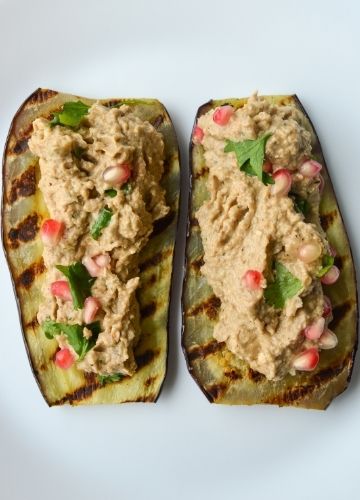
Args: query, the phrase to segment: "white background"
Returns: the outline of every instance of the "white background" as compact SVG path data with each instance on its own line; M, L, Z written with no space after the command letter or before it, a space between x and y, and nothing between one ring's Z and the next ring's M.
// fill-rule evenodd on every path
M219 1L77 1L73 0L12 2L0 0L0 142L2 147L12 117L20 103L37 87L42 86L90 97L157 97L167 106L176 127L182 151L183 185L187 185L187 145L194 115L198 106L212 97L242 97L257 89L262 93L297 93L313 119L323 145L357 260L360 241L359 222L360 151L359 60L360 43L359 12L356 1L283 1L277 0ZM268 407L225 407L210 405L187 373L180 349L180 316L176 305L172 311L169 371L161 397L157 404L49 409L42 399L30 370L23 346L15 304L5 260L0 255L0 496L2 500L168 499L225 500L233 498L291 500L356 498L359 481L360 425L359 370L356 366L351 388L324 412ZM179 299L184 230L182 223L178 246L175 302ZM185 218L185 194L181 221Z

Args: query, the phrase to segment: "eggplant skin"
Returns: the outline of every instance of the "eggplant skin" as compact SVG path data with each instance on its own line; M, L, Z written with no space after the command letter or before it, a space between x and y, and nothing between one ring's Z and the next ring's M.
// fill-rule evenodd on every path
M166 374L168 346L168 320L175 240L177 229L180 189L180 170L178 144L171 120L164 106L156 99L102 99L100 103L110 106L122 103L130 105L137 116L150 122L163 135L165 147L164 175L162 181L170 211L168 215L155 223L152 236L140 256L140 275L141 285L137 293L141 314L141 337L135 353L138 368L134 376L126 377L119 381L101 385L95 374L87 374L73 367L66 371L58 369L53 361L57 348L57 342L46 339L36 319L39 304L42 299L41 288L46 272L42 257L42 244L38 234L41 224L48 214L42 195L37 186L39 177L38 159L29 151L28 140L31 136L33 120L39 117L48 118L66 102L80 100L89 105L96 101L47 89L38 89L21 105L12 122L5 147L3 161L2 230L2 241L12 280L26 349L32 370L42 394L49 406L66 404L77 405L134 402L156 402Z
M265 96L272 103L296 106L304 115L308 128L315 137L313 152L319 159L323 166L322 174L325 182L320 208L320 221L329 241L337 250L336 264L341 270L340 278L337 283L325 289L333 305L333 320L329 327L337 334L339 341L338 346L334 349L321 352L319 366L312 372L299 372L294 376L289 375L279 382L269 381L261 374L252 370L245 362L238 359L226 347L224 343L218 343L212 336L214 325L218 320L220 301L215 295L200 271L203 261L203 251L199 226L195 214L207 196L206 184L208 173L204 160L202 146L190 144L190 179L189 212L187 231L186 258L182 300L182 346L189 372L211 403L235 405L270 404L281 406L291 406L312 409L326 409L333 399L346 389L351 378L358 340L358 303L355 270L349 242L319 140L312 124L300 101L296 95L290 96ZM241 108L247 102L247 98L210 101L199 108L195 120L194 127L199 116L220 105L229 104L236 108Z

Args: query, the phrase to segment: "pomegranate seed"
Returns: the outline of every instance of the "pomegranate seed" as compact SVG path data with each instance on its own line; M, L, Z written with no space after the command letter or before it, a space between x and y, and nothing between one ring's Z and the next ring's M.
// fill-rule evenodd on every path
M234 109L232 106L228 105L223 105L225 106L218 107L215 111L213 115L213 121L217 124L223 126L227 124L234 113Z
M330 245L329 248L329 255L333 257L336 257L337 256L337 252L335 248L334 247Z
M296 370L303 371L311 371L315 369L319 361L319 354L317 348L309 348L298 355L293 361L293 366Z
M110 264L111 260L110 256L106 253L107 254L100 254L94 257L93 256L93 260L96 264L98 266L101 268L105 268L106 267Z
M127 182L131 175L131 169L129 164L123 163L125 164L120 164L106 168L103 173L103 177L104 181L111 185L121 185Z
M73 355L69 349L67 348L63 348L58 351L57 352L55 356L55 363L59 368L64 369L69 369L73 364L75 360Z
M324 296L324 300L323 313L323 317L325 318L329 317L332 313L332 305L330 300L325 294Z
M83 311L84 322L87 324L92 322L96 316L97 313L101 306L101 305L98 299L94 297L88 297L85 299L84 306L84 313Z
M321 170L322 169L322 165L318 162L314 160L307 160L309 161L305 161L300 167L299 170L300 172L303 176L311 178L317 176Z
M271 162L267 160L266 160L263 165L263 171L267 173L272 173L273 169L273 166Z
M331 349L335 347L338 343L338 339L336 335L330 329L326 329L321 336L319 340L319 347L322 349Z
M329 270L321 279L321 283L326 285L330 285L335 283L338 279L340 275L340 271L337 266L333 265Z
M262 273L256 270L248 270L244 275L242 279L243 285L250 290L257 290L261 288L262 280L263 282L263 277Z
M101 271L101 267L95 262L93 258L89 256L85 256L82 260L83 265L85 266L89 273L91 277L97 277L100 275Z
M319 182L318 187L320 195L323 191L325 183L324 179L322 175L319 175Z
M202 141L204 137L204 134L203 129L198 126L195 126L193 133L193 142L196 144L200 144Z
M322 334L324 330L325 324L325 318L321 317L312 324L305 328L304 333L305 336L310 340L318 340Z
M301 246L298 251L298 255L299 259L306 263L309 263L314 261L319 258L322 252L321 246L318 243L314 242L312 243L307 243Z
M65 301L69 301L72 300L69 284L67 281L63 280L59 280L54 282L50 284L50 290L52 295L61 299Z
M272 193L275 195L281 196L283 195L287 195L290 190L292 182L292 177L288 169L278 169L272 176L275 182L275 183L272 187Z
M44 244L50 246L55 246L59 241L64 231L65 226L64 226L63 222L58 221L53 219L48 219L44 221L40 230L40 236Z

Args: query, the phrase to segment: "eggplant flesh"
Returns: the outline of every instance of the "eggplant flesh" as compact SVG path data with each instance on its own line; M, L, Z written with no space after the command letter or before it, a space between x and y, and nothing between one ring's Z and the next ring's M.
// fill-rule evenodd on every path
M36 318L39 305L42 299L41 289L46 273L42 257L42 245L39 234L42 221L49 216L38 183L40 172L37 158L29 151L28 144L32 129L32 122L39 117L49 118L67 102L80 100L89 106L96 101L47 89L38 89L21 105L12 122L5 147L3 162L2 231L2 241L12 280L20 317L23 336L31 367L41 392L49 406L67 404L71 405L134 402L154 402L158 397L166 374L168 346L168 319L173 260L179 205L180 174L179 155L176 136L170 117L162 104L154 99L105 99L98 101L107 106L128 104L137 116L150 122L163 135L165 147L164 174L161 182L166 192L166 201L170 208L169 214L155 223L150 239L140 256L140 286L137 293L141 315L141 336L135 351L137 370L133 377L126 377L118 381L102 383L95 374L85 373L73 367L65 371L55 367L54 357L58 348L56 340L47 340Z
M189 214L187 230L186 259L182 301L182 347L190 373L210 402L214 403L234 405L273 404L280 406L291 406L316 409L325 409L335 397L346 389L350 380L357 347L358 313L358 305L355 270L349 242L319 140L314 128L297 95L289 96L264 96L273 104L294 106L303 114L308 128L316 139L313 145L313 153L323 165L324 188L320 206L320 220L329 242L338 251L334 262L341 270L340 279L334 284L325 289L333 305L333 319L329 326L336 333L339 343L335 349L321 351L320 362L313 372L297 372L295 376L288 375L280 381L269 381L261 374L251 369L246 362L242 361L227 349L224 343L217 342L213 337L212 332L218 319L221 302L215 295L200 270L204 256L199 225L196 219L196 212L207 197L207 181L208 173L201 144L190 144L190 179ZM213 100L199 107L195 120L194 128L199 117L218 106L229 104L236 109L243 107L248 100L244 99L233 99Z

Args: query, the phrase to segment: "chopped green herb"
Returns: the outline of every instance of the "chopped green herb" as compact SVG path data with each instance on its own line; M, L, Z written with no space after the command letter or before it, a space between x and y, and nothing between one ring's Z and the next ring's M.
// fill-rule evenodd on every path
M321 278L322 277L327 273L334 264L334 257L330 255L324 255L322 259L322 266L320 269L317 273L317 277Z
M89 272L83 264L79 262L77 262L68 266L58 265L55 267L59 270L68 278L70 289L73 301L74 309L79 309L83 308L85 299L91 295L91 287L94 282L96 278L90 276Z
M47 320L42 323L42 328L46 337L49 339L53 339L57 335L63 334L67 336L68 341L78 355L81 360L85 355L95 344L101 329L99 321L86 325L59 323L52 320ZM89 340L83 336L83 330L85 326L93 333Z
M231 152L235 153L238 165L240 169L249 175L255 175L265 184L274 183L271 177L263 171L263 166L265 154L265 147L267 141L271 135L270 132L255 140L245 140L241 142L236 142L228 140L224 150L225 153Z
M76 146L73 150L73 152L74 156L78 159L82 159L82 157L86 150L85 149L78 146Z
M83 118L88 112L89 106L80 101L74 102L75 101L65 102L61 112L54 113L53 119L50 121L51 125L60 125L67 126L75 128L79 126Z
M99 374L97 377L100 384L103 385L107 383L111 383L119 381L123 379L124 377L124 375L120 373L118 374L107 375L103 375Z
M117 195L117 191L115 189L109 188L111 189L107 189L104 191L105 195L110 197L113 198Z
M90 230L91 236L96 240L101 236L102 230L108 226L110 222L111 218L113 214L111 210L107 207L104 207L99 213L97 218L93 224Z
M292 198L294 205L295 210L300 213L301 213L305 216L309 214L311 208L309 202L296 193L294 192L290 192L289 194L290 198Z
M283 308L287 299L294 297L301 289L302 285L301 281L290 272L286 268L282 263L275 261L275 280L267 286L264 292L265 301L270 305L271 305L278 309Z
M130 182L126 182L121 188L121 190L125 192L125 194L130 194L132 192L133 188L132 184Z

